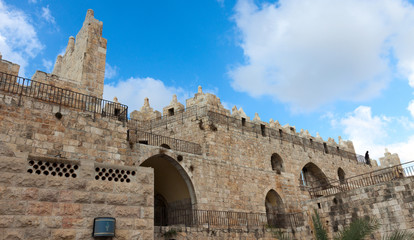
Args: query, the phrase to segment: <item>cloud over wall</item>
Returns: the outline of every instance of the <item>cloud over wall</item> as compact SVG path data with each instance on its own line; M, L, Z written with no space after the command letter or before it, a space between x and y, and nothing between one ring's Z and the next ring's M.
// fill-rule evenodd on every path
M412 4L403 0L281 0L276 3L265 3L259 6L249 0L239 0L235 8L234 20L240 35L240 45L244 52L246 61L229 72L233 88L255 97L268 96L291 105L295 110L310 111L337 100L356 101L374 98L386 87L393 74L398 74L406 78L411 86L414 87L414 9Z
M23 76L25 73L25 68L28 64L28 60L37 56L39 52L43 49L43 46L38 38L37 33L28 16L21 11L10 7L0 0L0 51L2 54L4 59L17 63L21 66L20 71Z

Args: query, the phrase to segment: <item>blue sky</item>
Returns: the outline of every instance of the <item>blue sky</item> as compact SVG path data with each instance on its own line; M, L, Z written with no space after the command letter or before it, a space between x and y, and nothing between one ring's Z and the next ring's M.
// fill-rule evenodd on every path
M241 107L252 119L256 111L263 121L278 120L282 125L289 124L298 130L307 128L314 137L317 132L326 140L331 137L337 141L337 137L353 140L356 150L362 154L368 149L375 158L383 155L384 148L388 147L391 153L397 152L403 161L414 160L414 38L414 8L411 2L403 0L310 0L251 1L247 0L157 1L132 1L117 3L106 1L96 1L0 0L0 51L5 59L21 64L21 74L29 78L37 70L51 72L57 55L64 52L69 36L75 36L82 25L87 9L93 9L97 19L103 22L103 37L108 40L107 53L107 67L104 97L111 99L115 95L133 110L141 107L144 97L149 97L151 105L159 110L170 102L172 94L176 93L182 103L196 92L199 84L206 91L216 94L227 108Z

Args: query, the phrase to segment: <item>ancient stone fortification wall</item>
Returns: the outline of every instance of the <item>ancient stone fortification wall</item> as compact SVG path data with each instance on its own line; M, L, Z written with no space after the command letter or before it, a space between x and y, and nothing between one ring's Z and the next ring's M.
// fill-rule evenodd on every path
M197 228L184 228L179 226L177 227L155 227L154 239L159 240L171 239L182 240L216 240L239 239L270 240L275 238L270 229L264 228L260 228L252 230L247 231L246 229L210 229L201 227Z
M4 60L3 61L2 56L0 52L0 72L12 75L18 75L20 67L18 64L13 63L6 60Z
M318 198L304 203L304 209L309 211L318 210L322 219L322 222L328 230L331 237L339 230L348 225L354 219L360 217L373 217L379 220L381 227L377 232L373 239L380 239L383 235L391 232L396 229L414 229L414 195L413 191L414 187L414 178L410 177L397 179L392 181L350 191L330 196Z
M265 212L265 196L272 188L281 196L287 212L301 211L300 202L309 199L308 191L302 191L299 187L299 182L301 170L307 163L311 162L320 167L324 174L331 179L338 179L338 168L342 167L347 177L370 171L376 168L349 159L317 150L305 148L290 142L282 141L238 128L212 122L207 116L200 117L200 114L181 118L179 113L174 121L167 121L162 125L152 129L153 133L199 143L202 147L203 156L189 155L180 163L191 177L197 194L197 205L199 209L243 211L250 212ZM275 153L279 154L283 161L284 169L280 174L273 170L271 164L271 156ZM146 158L141 158L143 162Z
M0 239L91 239L93 217L116 217L116 239L153 239L153 210L154 182L152 169L134 166L132 160L133 156L126 138L126 129L121 122L111 119L93 115L27 98L0 93ZM59 120L55 115L59 111L63 117ZM108 181L110 176L112 181Z
M64 56L58 55L52 74L39 71L38 70L32 78L35 80L43 82L63 88L93 96L95 97L102 98L103 93L105 69L107 40L102 37L103 23L94 18L94 14L93 10L88 10L84 23L76 38L70 36Z

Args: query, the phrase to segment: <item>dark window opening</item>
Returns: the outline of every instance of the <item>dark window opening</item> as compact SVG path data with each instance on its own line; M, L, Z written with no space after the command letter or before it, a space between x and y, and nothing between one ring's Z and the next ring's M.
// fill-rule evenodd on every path
M261 132L262 136L266 136L265 131L265 125L261 124Z
M321 209L321 203L317 203L319 209Z
M115 107L114 114L116 116L120 115L120 109L116 108Z
M245 126L246 124L246 119L244 118L242 118L242 126Z
M328 153L328 151L326 143L323 143L325 153Z
M283 160L282 159L277 153L273 153L271 157L271 162L272 170L276 172L277 174L281 174L281 172L284 172Z
M280 128L279 130L279 134L281 138L282 136L283 132Z
M169 145L165 144L162 144L159 146L167 149L171 149Z
M169 110L168 108L168 114L169 116L173 116L174 114L174 108L170 108Z
M148 140L142 140L138 141L139 144L143 144L148 145Z
M338 146L337 148L337 152L340 152L340 150Z

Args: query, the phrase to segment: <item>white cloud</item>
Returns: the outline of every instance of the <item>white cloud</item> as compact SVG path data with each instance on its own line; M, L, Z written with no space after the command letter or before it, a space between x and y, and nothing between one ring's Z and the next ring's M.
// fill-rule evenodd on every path
M414 118L414 100L411 100L409 103L408 107L407 108L413 118Z
M53 68L53 66L54 66L52 61L44 59L42 59L42 63L43 67L47 70L45 71L49 73L52 72Z
M234 19L241 34L241 43L246 59L246 64L236 67L230 73L233 89L246 92L255 97L267 95L291 104L295 110L312 110L330 102L340 100L357 101L371 98L378 95L391 79L393 64L397 64L396 69L414 85L414 14L414 9L412 4L405 0L281 0L274 4L266 3L258 7L252 0L238 0Z
M118 71L118 67L116 66L111 66L110 64L106 63L105 66L105 79L111 79L115 77L117 75Z
M165 85L162 81L147 77L148 78L130 78L125 81L119 81L115 84L106 84L104 87L104 99L112 99L116 96L121 103L128 105L129 109L128 111L131 112L134 110L140 110L144 102L144 98L147 97L149 98L150 104L155 110L162 111L162 107L168 106L172 98L173 94L177 95L179 101L185 105L184 99L189 98L189 94L180 88L170 87Z
M55 18L53 17L49 8L49 5L45 6L47 7L42 7L42 15L41 15L44 20L50 23L54 24L55 22Z
M388 138L390 131L396 127L396 124L400 124L402 123L399 118L393 118L385 116L375 116L373 115L370 107L364 106L360 106L350 113L348 113L345 117L338 119L333 119L333 125L336 126L342 127L346 138L352 140L357 153L362 154L369 150L371 158L377 159L384 156L384 149L388 148L391 153L398 153L402 162L405 162L413 160L414 152L414 135L410 136L407 141L400 141L388 143Z
M30 3L36 4L37 2L37 0L28 0L29 4Z
M0 50L4 59L11 61L20 65L20 75L25 75L25 68L28 64L28 59L33 58L43 49L43 46L38 38L35 28L30 24L30 20L28 18L22 11L8 7L0 0Z

